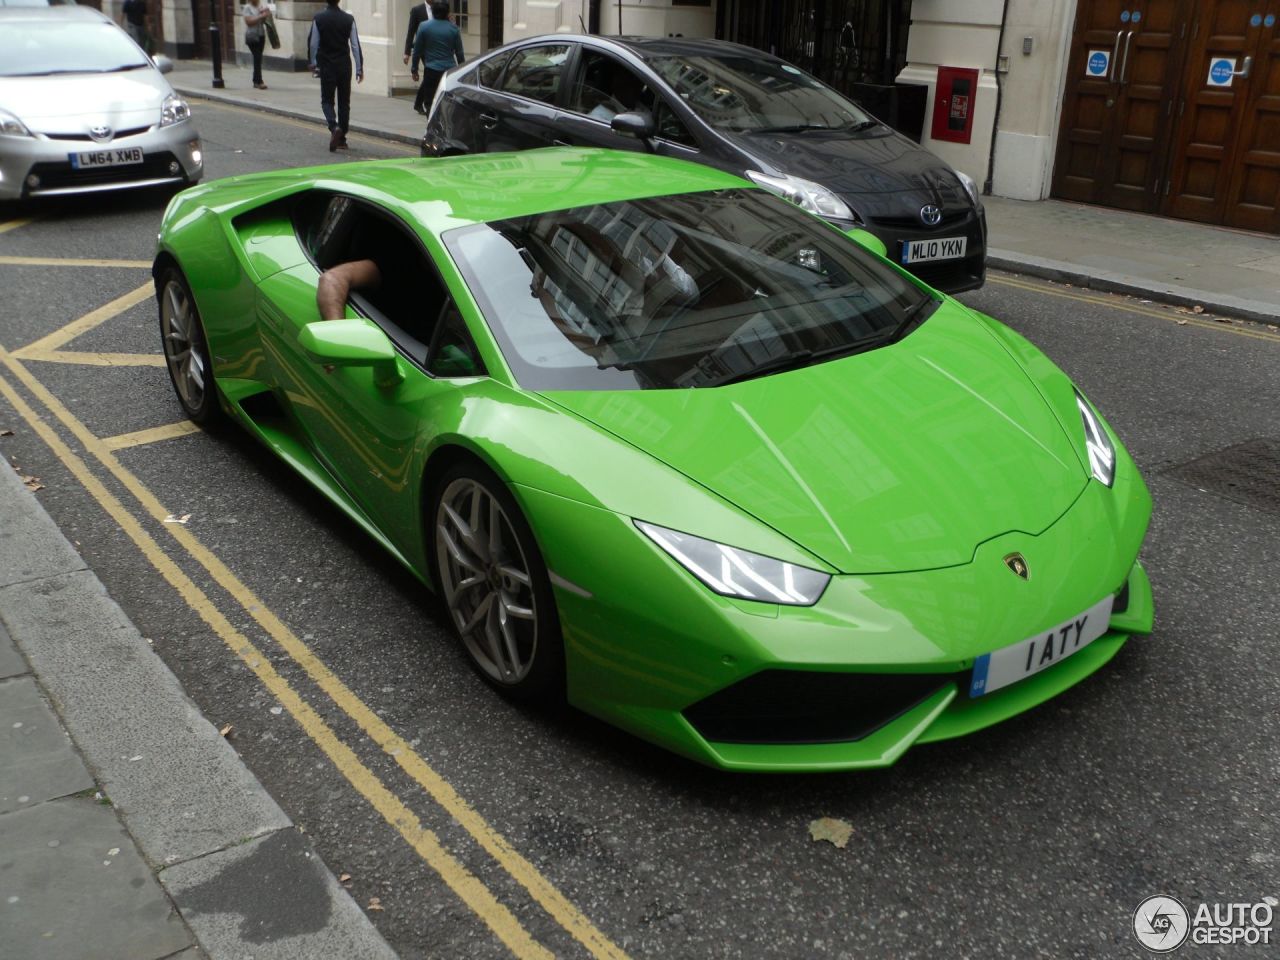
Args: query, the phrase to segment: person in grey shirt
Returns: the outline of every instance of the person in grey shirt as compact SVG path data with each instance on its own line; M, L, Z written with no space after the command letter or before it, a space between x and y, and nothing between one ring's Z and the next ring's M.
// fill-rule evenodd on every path
M449 6L446 0L436 0L432 4L432 19L421 24L414 39L411 72L413 79L417 80L419 76L418 66L420 60L423 65L422 78L414 103L414 110L420 114L425 114L438 86L442 74L451 67L464 62L464 54L460 31L449 19Z

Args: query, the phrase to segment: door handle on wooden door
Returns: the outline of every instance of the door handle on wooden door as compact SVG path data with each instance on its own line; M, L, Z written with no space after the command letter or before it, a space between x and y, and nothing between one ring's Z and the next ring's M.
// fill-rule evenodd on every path
M1117 30L1112 55L1109 65L1108 80L1114 82L1116 78L1116 68L1119 58L1119 50L1121 38L1123 31Z
M1124 47L1123 59L1121 65L1119 78L1119 82L1122 86L1127 83L1127 66L1131 41L1134 31L1131 30L1126 32Z
M1246 56L1243 62L1242 69L1238 70L1232 72L1231 76L1245 79L1249 77L1253 63L1253 56Z

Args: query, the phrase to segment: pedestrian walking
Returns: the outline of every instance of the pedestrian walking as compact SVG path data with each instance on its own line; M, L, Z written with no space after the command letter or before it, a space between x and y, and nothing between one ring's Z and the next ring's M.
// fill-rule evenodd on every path
M409 12L408 29L405 42L403 63L409 65L412 47L419 26L424 22L432 18L430 0L424 0L424 2L416 3L411 7Z
M363 58L354 16L339 9L339 0L326 0L326 8L314 16L309 42L309 61L313 71L318 72L321 83L321 106L331 133L329 151L348 148L346 136L349 128L351 79L353 64L357 84L363 81Z
M246 2L242 9L242 15L245 25L245 43L253 58L253 69L252 80L254 88L263 90L267 89L267 85L263 82L262 71L263 54L266 41L266 28L272 17L272 11L266 0L256 0L256 2Z
M418 79L418 63L422 62L422 78L414 103L414 111L424 115L433 99L442 74L452 66L464 63L464 53L459 28L449 20L449 6L446 0L436 0L432 4L432 18L420 25L414 40L411 73L414 80Z
M147 45L147 38L145 21L146 9L146 0L124 0L123 7L123 12L125 20L124 27L129 36L141 47L146 51Z

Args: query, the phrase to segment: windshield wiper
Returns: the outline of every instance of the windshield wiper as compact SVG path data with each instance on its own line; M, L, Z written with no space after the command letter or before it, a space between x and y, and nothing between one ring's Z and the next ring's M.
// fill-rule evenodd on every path
M855 122L846 128L846 132L859 132L882 125L880 121L873 119L868 119Z
M119 66L114 68L104 69L99 72L104 73L110 73L121 72L143 68L149 65L145 63L134 63Z
M784 133L801 132L815 130L833 130L838 128L823 124L819 124L799 123L797 124L755 128L747 131L757 133Z
M939 300L927 298L907 307L898 323L887 331L879 332L852 342L818 350L802 349L764 362L747 370L728 373L719 378L713 379L702 385L706 387L721 386L806 366L863 352L898 341L915 326L924 321L941 304Z

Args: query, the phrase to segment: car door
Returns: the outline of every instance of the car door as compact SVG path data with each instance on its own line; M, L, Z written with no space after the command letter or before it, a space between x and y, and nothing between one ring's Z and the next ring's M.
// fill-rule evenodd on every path
M661 155L703 163L698 142L670 102L668 96L656 80L644 76L635 67L604 51L584 44L576 61L557 120L557 142L565 145L602 147L613 149L641 151L651 150ZM609 123L618 112L643 111L654 116L656 132L649 146L636 137L614 132Z
M480 114L480 121L485 130L484 149L489 152L528 149L552 145L555 139L556 105L559 98L561 85L574 48L571 43L547 43L521 47L512 52L499 81L499 86L488 110Z
M499 105L504 95L499 92L499 84L511 50L498 52L481 60L475 67L465 72L454 82L448 79L441 81L445 88L428 121L427 138L441 148L475 153L486 152L489 129L481 118L497 116Z
M258 290L264 344L286 404L314 453L350 498L399 551L409 554L420 540L416 463L429 438L430 424L451 421L446 411L459 403L459 384L484 373L449 290L415 232L382 208L338 194L316 191L297 211L298 232L312 260L266 279ZM352 292L345 311L348 318L362 318L380 328L394 345L401 379L390 383L371 366L326 365L309 357L298 341L305 328L321 320L315 303L322 267L366 257L378 263L383 282L376 288ZM439 332L446 326L453 332L442 341Z

